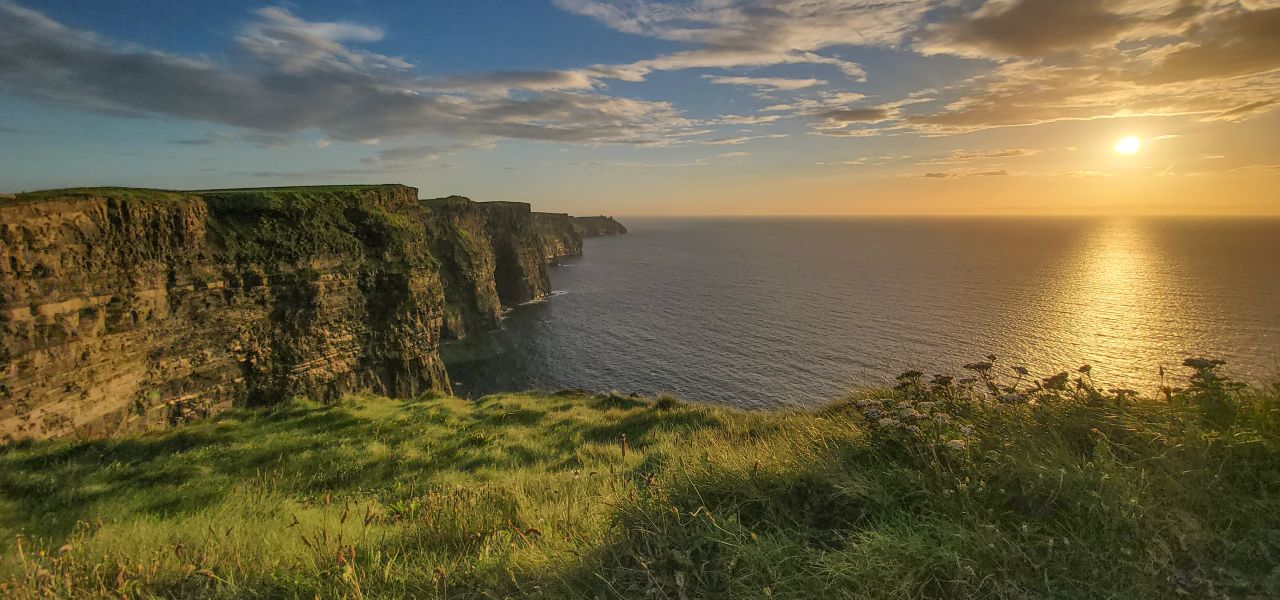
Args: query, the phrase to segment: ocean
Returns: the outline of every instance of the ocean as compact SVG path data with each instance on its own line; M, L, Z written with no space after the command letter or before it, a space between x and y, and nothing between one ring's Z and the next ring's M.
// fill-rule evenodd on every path
M501 330L448 345L443 355L458 393L472 397L500 391L575 388L673 394L692 400L755 408L821 405L857 387L882 385L906 369L961 375L965 364L995 353L999 369L1023 364L1041 377L1089 363L1099 385L1131 387L1151 394L1160 383L1160 368L1181 377L1181 359L1200 355L1226 359L1231 375L1257 384L1280 375L1280 219L1079 218L901 218L789 219L622 219L630 234L587 240L584 257L565 259L551 269L554 297L511 310Z

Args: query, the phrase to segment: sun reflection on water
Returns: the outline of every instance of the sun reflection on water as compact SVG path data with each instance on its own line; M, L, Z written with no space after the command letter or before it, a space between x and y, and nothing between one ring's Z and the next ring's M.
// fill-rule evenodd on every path
M1179 308L1176 277L1157 256L1157 242L1141 221L1122 219L1099 222L1083 236L1077 250L1067 259L1062 280L1055 290L1057 307L1045 315L1047 329L1072 333L1066 345L1047 357L1048 363L1068 366L1067 361L1095 361L1119 380L1149 379L1161 361L1169 358L1168 342L1182 341L1161 338L1169 332L1185 330ZM1150 364L1140 372L1117 372L1140 357L1150 357Z

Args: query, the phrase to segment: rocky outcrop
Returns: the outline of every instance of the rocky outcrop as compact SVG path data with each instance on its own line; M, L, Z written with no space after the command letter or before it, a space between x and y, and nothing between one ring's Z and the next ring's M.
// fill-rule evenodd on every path
M572 222L574 227L578 232L581 237L586 238L627 234L627 229L623 225L611 217L603 216L597 216L593 217L573 217Z
M0 201L0 436L45 437L75 433L112 433L177 422L237 405L273 403L296 396L328 400L359 389L401 398L450 387L438 350L441 337L458 338L499 326L503 310L550 293L546 262L560 255L581 253L581 237L571 216L534 214L526 203L476 203L460 196L419 202L415 188L388 185L186 192L110 189L67 190L26 194Z

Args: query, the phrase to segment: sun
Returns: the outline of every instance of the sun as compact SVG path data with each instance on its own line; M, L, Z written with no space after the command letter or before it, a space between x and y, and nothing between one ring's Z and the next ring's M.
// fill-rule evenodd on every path
M1132 155L1137 153L1141 148L1142 143L1138 137L1132 136L1121 138L1115 145L1115 151L1120 154L1127 155Z

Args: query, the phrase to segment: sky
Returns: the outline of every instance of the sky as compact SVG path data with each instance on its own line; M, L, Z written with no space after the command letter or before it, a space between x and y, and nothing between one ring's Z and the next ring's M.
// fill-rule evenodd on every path
M423 198L459 194L478 200L524 201L543 211L621 215L1030 215L1117 214L1280 215L1280 0L333 0L306 2L127 0L0 0L0 191L112 185L171 189L394 182L418 187ZM1123 155L1115 147L1124 138L1137 138L1138 152Z

